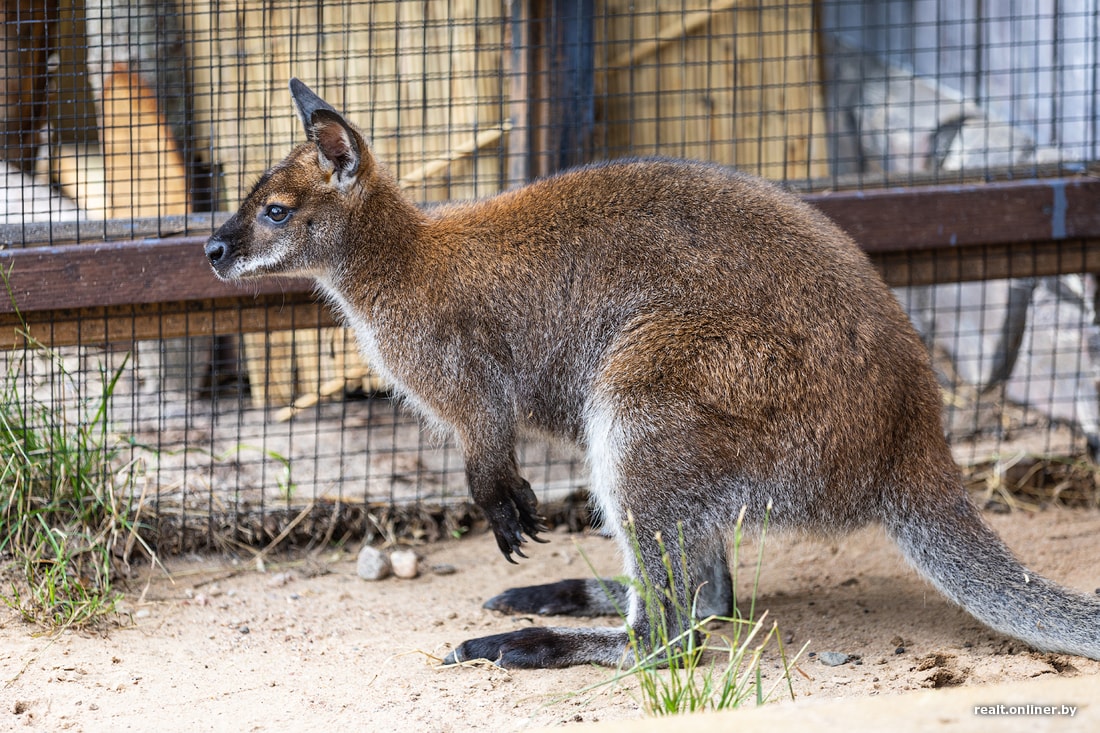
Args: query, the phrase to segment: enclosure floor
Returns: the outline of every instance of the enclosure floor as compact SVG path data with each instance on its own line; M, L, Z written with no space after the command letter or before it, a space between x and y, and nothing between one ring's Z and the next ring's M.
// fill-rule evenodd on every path
M619 567L612 543L601 537L554 534L552 544L531 546L531 558L516 567L504 562L487 535L420 547L425 567L446 562L455 573L369 583L355 576L355 548L328 550L308 560L267 563L266 572L222 558L172 559L167 575L158 569L130 582L124 605L134 616L134 625L102 636L67 633L53 640L38 636L6 609L0 617L0 727L72 731L146 730L153 720L160 730L294 731L337 730L495 731L641 717L634 685L629 681L574 695L611 677L610 670L591 668L509 672L483 667L438 669L435 660L463 638L534 625L587 623L558 618L507 617L481 609L483 600L506 587L591 574L581 552L604 574ZM836 543L774 535L768 538L757 609L768 609L792 651L809 640L808 652L838 651L861 656L863 664L828 667L807 656L792 677L798 700L855 699L929 687L982 685L1041 677L1088 676L1100 683L1100 663L1072 657L1034 653L986 629L943 599L907 567L879 529L871 528ZM1100 511L1053 510L990 516L990 522L1033 569L1090 594L1100 583L1094 560L1100 556ZM749 583L754 549L746 547L740 565L742 583ZM765 679L777 679L775 658L764 661ZM944 716L967 717L970 711L944 709Z

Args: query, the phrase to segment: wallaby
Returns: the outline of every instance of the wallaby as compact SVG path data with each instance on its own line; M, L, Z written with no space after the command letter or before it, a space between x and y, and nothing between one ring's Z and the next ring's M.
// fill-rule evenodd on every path
M297 79L290 90L309 139L261 177L238 210L209 240L204 251L216 274L227 281L268 275L310 275L356 334L365 358L428 421L457 435L472 497L485 514L508 561L544 529L530 485L519 475L514 448L520 431L533 431L577 446L587 460L592 500L621 547L628 576L677 590L679 609L690 608L701 583L700 612L732 612L725 542L744 506L746 522L761 524L770 505L771 526L835 533L879 521L909 559L939 590L989 626L1039 649L1100 658L1100 599L1073 593L1026 570L991 530L965 492L942 429L940 394L927 351L896 300L858 247L822 214L773 185L714 164L660 159L612 161L571 170L482 201L421 209L403 195L393 177L372 157L362 133ZM464 641L447 661L487 658L505 667L552 667L591 663L615 665L629 658L628 631L622 628L532 628ZM592 615L610 613L622 602L630 625L643 642L663 613L674 632L690 622L674 610L652 610L632 587L577 580L506 591L486 605L524 613ZM663 564L658 534L673 557ZM631 518L637 550L624 525Z

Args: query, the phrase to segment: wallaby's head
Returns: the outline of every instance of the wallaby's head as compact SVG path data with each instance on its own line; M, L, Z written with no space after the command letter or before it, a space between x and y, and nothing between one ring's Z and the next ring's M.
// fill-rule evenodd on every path
M309 142L295 148L288 157L263 175L242 203L239 211L214 233L205 246L205 253L215 273L222 279L235 279L275 274L312 276L322 274L333 265L337 249L346 243L346 231L371 196L375 165L362 135L333 108L297 79L291 79L290 88L296 110L305 128Z

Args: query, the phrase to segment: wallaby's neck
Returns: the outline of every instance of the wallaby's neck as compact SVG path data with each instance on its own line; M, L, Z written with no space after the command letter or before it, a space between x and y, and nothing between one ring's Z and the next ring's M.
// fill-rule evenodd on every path
M349 194L343 242L334 251L331 267L317 279L325 289L337 294L351 305L367 313L384 289L399 291L407 278L415 277L418 263L424 261L421 255L429 222L425 213L403 195L395 181L385 171L376 171L365 187Z

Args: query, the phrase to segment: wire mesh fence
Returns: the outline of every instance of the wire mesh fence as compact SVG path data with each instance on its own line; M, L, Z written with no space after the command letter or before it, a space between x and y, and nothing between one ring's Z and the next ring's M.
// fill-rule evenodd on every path
M128 499L168 549L222 541L265 542L293 530L308 535L445 531L466 508L462 459L452 442L425 433L359 357L352 339L298 282L230 293L205 271L200 243L264 171L302 139L285 85L298 75L365 130L373 149L413 198L424 203L487 196L570 165L623 156L664 155L718 161L775 180L828 205L830 193L858 192L832 213L839 221L847 205L900 187L903 217L880 226L880 240L925 221L939 244L905 236L906 246L879 248L863 230L852 233L873 252L929 346L944 387L945 426L961 464L992 487L1010 479L1088 484L1100 440L1097 365L1095 189L1084 187L1097 160L1099 9L1096 0L939 1L935 0L677 0L512 0L365 1L13 0L2 3L4 99L0 147L4 163L3 261L13 300L5 324L25 320L28 333L4 352L7 401L25 423L44 430L99 424L98 450L124 475ZM545 501L570 497L586 485L585 467L563 449L533 440L520 448L526 474ZM1038 234L1010 216L989 222L981 213L1003 183L1029 182ZM922 191L951 196L962 185L978 204L947 221Z

